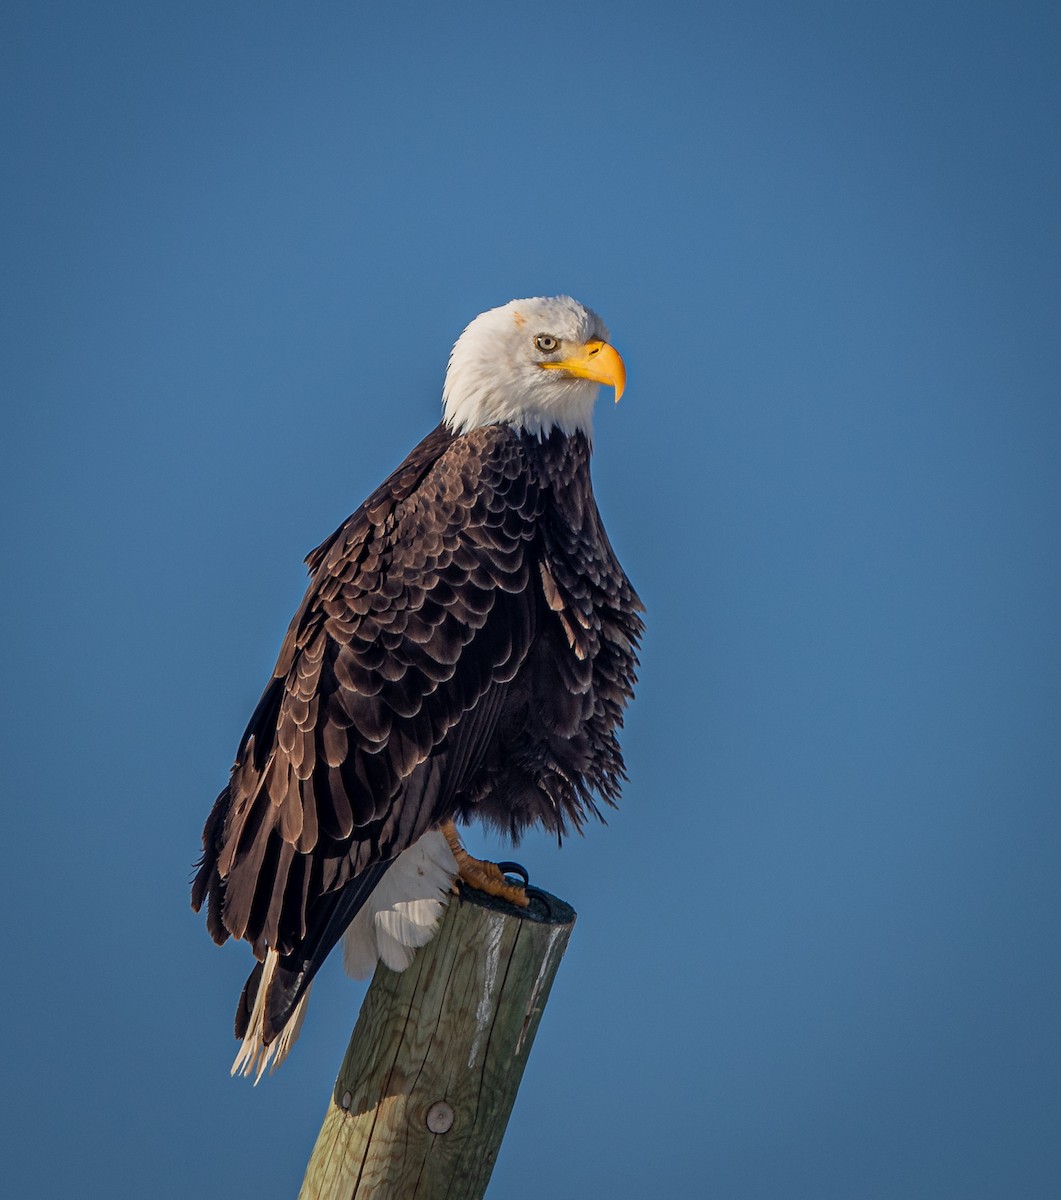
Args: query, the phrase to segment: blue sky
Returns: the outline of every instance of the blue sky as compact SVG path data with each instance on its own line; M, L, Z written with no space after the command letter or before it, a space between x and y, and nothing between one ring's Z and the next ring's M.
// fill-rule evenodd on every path
M518 853L536 879L580 911L491 1186L497 1196L713 1194L732 1200L1047 1197L1061 1175L1059 672L1061 20L1056 4L865 3L286 5L227 2L4 5L2 38L4 505L8 685L3 694L7 944L5 1174L11 1194L294 1194L362 993L335 968L323 973L297 1053L257 1090L229 1080L231 1013L248 964L242 948L215 949L186 901L200 829L305 583L300 562L436 422L447 350L472 315L515 296L568 291L602 312L630 368L627 396L599 409L594 481L612 539L649 608L641 687L624 737L631 779L619 814L563 849L531 836Z

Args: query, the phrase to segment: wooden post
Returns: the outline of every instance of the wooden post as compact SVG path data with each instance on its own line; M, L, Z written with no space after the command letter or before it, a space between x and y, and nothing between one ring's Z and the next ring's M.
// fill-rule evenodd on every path
M399 974L379 965L367 993L303 1181L299 1200L436 1200L479 1200L486 1189L544 1006L576 916L565 902L531 888L531 906L525 911L471 889L463 889L460 898L452 898L434 940L418 951L411 967Z

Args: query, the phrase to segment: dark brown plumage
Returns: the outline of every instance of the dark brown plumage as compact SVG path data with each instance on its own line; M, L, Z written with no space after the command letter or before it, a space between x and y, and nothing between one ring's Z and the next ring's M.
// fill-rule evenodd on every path
M319 966L394 858L442 820L482 818L517 837L534 823L560 833L598 812L594 796L613 804L625 773L616 734L634 685L641 605L612 551L592 495L587 437L554 430L543 437L503 424L487 424L458 435L441 424L333 535L308 557L312 581L284 641L277 665L240 744L230 779L207 820L191 902L196 910L206 901L209 931L219 944L231 936L247 939L259 960L272 948L281 956L266 1002L264 1042L279 1032ZM237 1035L243 1036L258 980L252 974L237 1014Z

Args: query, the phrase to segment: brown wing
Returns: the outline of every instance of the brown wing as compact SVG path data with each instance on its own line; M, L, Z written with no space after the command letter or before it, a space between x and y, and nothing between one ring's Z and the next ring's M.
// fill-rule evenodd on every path
M476 769L491 735L503 693L530 651L543 604L534 559L541 501L518 437L496 425L456 439L440 426L397 471L309 560L314 579L287 633L277 667L243 737L231 777L204 829L204 855L193 889L193 907L208 899L208 928L219 943L231 935L249 940L259 958L273 947L308 979L389 861L452 812L461 786Z

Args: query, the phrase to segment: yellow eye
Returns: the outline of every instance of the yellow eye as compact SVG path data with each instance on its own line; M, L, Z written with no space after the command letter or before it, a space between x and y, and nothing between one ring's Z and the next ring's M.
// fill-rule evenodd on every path
M559 347L559 339L551 335L545 334L540 334L534 338L536 348L543 353L554 353Z

